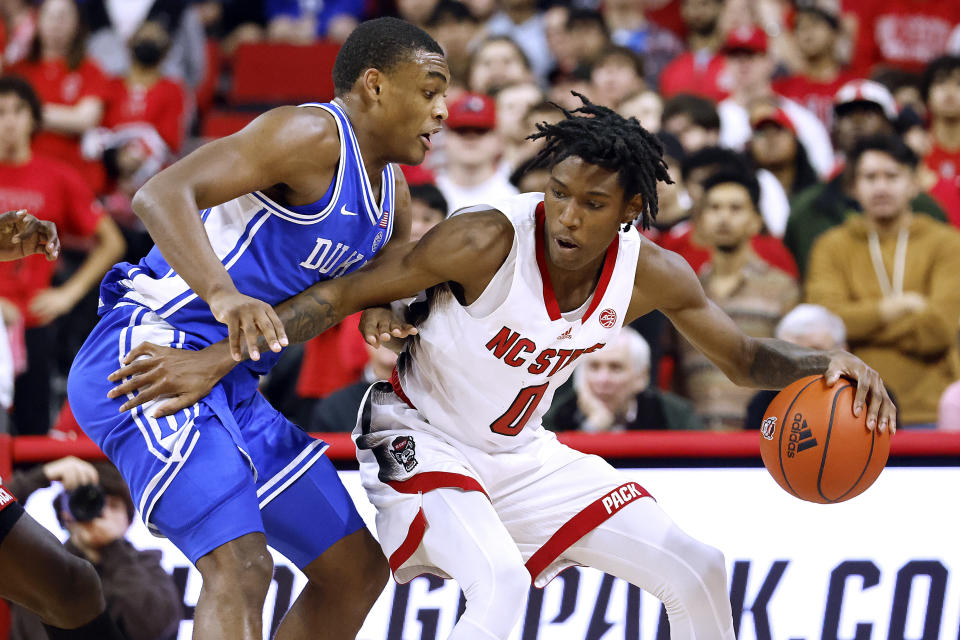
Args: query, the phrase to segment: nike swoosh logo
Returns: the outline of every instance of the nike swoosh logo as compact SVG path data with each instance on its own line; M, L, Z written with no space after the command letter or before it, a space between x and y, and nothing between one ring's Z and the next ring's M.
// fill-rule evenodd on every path
M359 214L358 213L350 211L346 209L346 205L343 205L340 212L342 215L351 216L356 216Z

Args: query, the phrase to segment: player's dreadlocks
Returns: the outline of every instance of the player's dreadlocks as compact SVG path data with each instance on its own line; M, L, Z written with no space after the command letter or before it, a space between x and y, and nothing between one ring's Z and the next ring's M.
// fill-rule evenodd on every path
M625 118L608 108L593 103L580 93L573 92L584 104L572 112L557 105L566 118L554 124L537 123L537 132L529 136L531 140L542 138L546 140L545 146L538 154L523 165L519 173L538 168L550 168L570 156L576 156L591 164L616 172L626 201L638 194L642 197L641 222L643 228L648 228L658 213L657 181L672 183L662 156L662 145L656 137L641 126L636 118Z

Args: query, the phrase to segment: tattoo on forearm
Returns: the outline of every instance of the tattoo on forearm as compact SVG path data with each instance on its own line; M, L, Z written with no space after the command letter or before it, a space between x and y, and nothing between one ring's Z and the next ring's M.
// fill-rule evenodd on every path
M776 339L758 340L749 371L751 380L760 388L779 389L804 376L822 374L830 363L830 356L828 352L814 350Z
M321 293L308 290L284 302L276 307L276 311L284 326L288 339L291 344L306 342L333 326L342 319L336 312L333 304ZM258 340L258 347L263 353L269 350L264 337L260 336Z

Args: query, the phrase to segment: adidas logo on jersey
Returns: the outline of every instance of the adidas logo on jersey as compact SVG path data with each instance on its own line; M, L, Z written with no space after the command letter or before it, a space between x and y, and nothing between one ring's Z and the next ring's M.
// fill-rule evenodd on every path
M789 437L787 456L791 458L804 451L817 446L818 443L802 414L798 413L794 415Z
M14 496L4 489L5 488L0 487L0 507L6 506L9 503L14 501Z
M561 340L572 339L572 328L569 328L561 334L556 338L557 341Z

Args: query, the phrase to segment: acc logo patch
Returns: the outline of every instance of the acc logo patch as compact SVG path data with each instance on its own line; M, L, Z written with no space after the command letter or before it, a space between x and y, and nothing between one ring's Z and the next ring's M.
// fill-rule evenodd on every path
M408 472L415 468L418 463L415 457L415 443L413 437L409 436L399 436L392 441L391 446L391 453L400 465Z
M384 233L381 231L376 235L371 248L371 252L376 252L381 243L383 239Z
M617 321L617 313L611 308L606 308L599 314L599 323L605 328L613 328Z
M776 429L777 417L771 417L763 420L760 430L762 437L768 440L772 440Z

